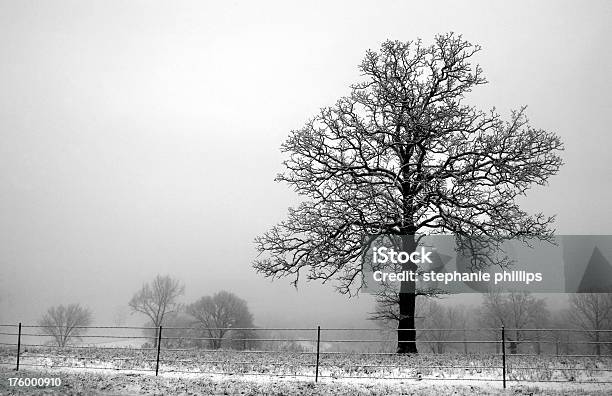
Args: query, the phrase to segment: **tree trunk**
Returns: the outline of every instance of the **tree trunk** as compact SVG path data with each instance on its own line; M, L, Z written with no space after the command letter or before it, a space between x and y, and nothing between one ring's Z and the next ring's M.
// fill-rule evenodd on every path
M407 353L414 354L418 353L416 342L415 313L416 303L416 282L407 280L400 283L399 304L399 309L400 319L398 322L398 338L397 353ZM414 235L402 236L402 250L409 253L415 251L416 247L416 243ZM401 265L403 271L416 271L418 267L414 264L409 262Z
M405 288L405 284L409 284L406 288L412 288L412 292L405 292L400 291L399 299L400 313L400 319L398 325L398 340L397 353L418 353L416 345L415 313L416 301L416 296L414 291L415 287L414 282L402 282L400 290Z

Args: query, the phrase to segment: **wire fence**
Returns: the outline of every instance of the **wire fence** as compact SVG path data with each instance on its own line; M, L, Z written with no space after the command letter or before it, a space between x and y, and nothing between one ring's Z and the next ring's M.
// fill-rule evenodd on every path
M82 326L64 328L20 324L0 324L0 365L11 367L18 371L22 367L80 370L109 370L127 372L174 373L312 378L316 382L323 378L402 380L471 381L501 382L505 389L508 382L565 382L599 384L612 384L612 330L483 328L475 329L418 329L417 344L423 354L396 354L398 329L357 328L233 328L101 326Z

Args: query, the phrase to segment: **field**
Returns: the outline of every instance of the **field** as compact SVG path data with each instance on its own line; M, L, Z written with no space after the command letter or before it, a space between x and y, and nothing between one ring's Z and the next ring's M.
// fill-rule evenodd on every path
M146 395L208 395L212 394L241 395L330 395L338 396L367 395L455 395L609 395L609 389L578 386L546 387L531 385L513 385L505 391L498 386L490 386L486 384L462 384L421 381L392 381L386 380L349 382L338 380L325 380L316 384L310 381L271 377L258 380L244 376L223 376L201 375L196 378L191 376L185 377L165 374L158 377L149 374L133 373L68 372L56 370L19 371L18 376L14 371L0 370L0 395L57 394L67 395L84 394L123 395L141 394ZM62 377L62 386L58 388L37 389L13 388L8 387L6 378L14 376L25 377L58 376Z
M316 355L311 352L273 352L203 351L192 350L164 351L159 366L159 376L155 377L155 351L134 349L68 348L61 350L42 347L31 347L21 353L21 367L18 373L14 371L15 363L14 351L3 348L0 358L2 378L0 394L27 394L45 392L65 394L93 393L106 394L181 394L189 395L208 394L319 394L323 395L442 394L609 394L612 384L595 382L612 382L612 357L592 358L544 355L540 356L509 356L507 363L508 390L503 390L501 379L501 360L499 355L423 354L416 356L401 356L382 354L327 353L321 355L318 384L314 382ZM62 384L59 388L29 389L8 386L8 377L61 377Z

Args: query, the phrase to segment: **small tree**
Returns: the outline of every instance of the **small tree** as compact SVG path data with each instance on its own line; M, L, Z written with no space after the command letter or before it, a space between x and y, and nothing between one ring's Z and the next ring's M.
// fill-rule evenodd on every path
M570 297L570 304L569 317L572 323L585 331L585 335L590 341L595 343L595 354L601 355L601 344L609 333L603 335L601 330L612 330L612 294L596 293L582 293L580 294L575 294Z
M78 304L72 304L67 306L61 305L49 308L42 318L38 321L38 325L42 327L41 332L46 335L50 335L53 339L54 343L61 347L65 347L71 339L78 339L80 335L84 334L86 331L85 327L90 325L92 320L92 314L88 309L83 307Z
M430 330L422 332L421 340L428 341L428 345L432 352L440 354L446 352L452 344L449 344L447 341L455 340L458 335L464 335L457 331L458 326L462 323L462 312L456 307L450 305L446 306L431 299L423 306L424 326Z
M177 300L184 292L184 286L179 281L168 276L157 275L151 283L143 285L141 289L130 300L129 305L133 312L141 313L145 315L149 318L152 325L157 328L163 324L166 316L170 313L177 312L181 307ZM157 347L157 335L152 343Z
M539 350L539 345L537 341L539 338L539 334L532 334L521 330L528 328L540 328L548 321L549 315L544 299L538 299L528 292L517 292L503 293L500 291L491 291L485 295L481 312L483 324L488 327L499 327L504 326L509 329L506 332L506 337L509 341L510 353L514 354L518 353L519 344L528 340L536 340L536 345Z
M231 328L243 328L232 332L242 334L243 338L247 338L249 332L241 329L253 327L253 318L248 308L246 301L227 291L221 291L211 296L205 296L187 307L187 313L194 317L199 325L211 339L210 344L213 349L220 349L224 336L231 331Z
M550 332L550 336L555 343L554 350L556 355L564 354L568 355L582 349L579 344L575 344L575 332L564 330L561 329L570 329L574 324L572 321L569 306L552 313L549 327L552 329L560 329L558 330L554 330Z

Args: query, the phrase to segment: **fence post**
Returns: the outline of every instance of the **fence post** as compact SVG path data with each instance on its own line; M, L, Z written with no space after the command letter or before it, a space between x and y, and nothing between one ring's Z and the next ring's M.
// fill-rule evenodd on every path
M20 356L21 336L22 324L23 323L19 322L18 331L18 335L17 352L16 371L20 370L19 369L20 361Z
M159 367L160 355L161 341L162 331L162 327L160 324L158 332L157 349L156 368L156 376L158 375Z
M505 329L503 325L502 325L501 329L502 345L502 366L503 384L503 388L506 389L506 359L505 338Z
M319 366L320 346L320 334L321 330L320 326L317 326L317 340L316 359L315 379L315 382L318 382Z

